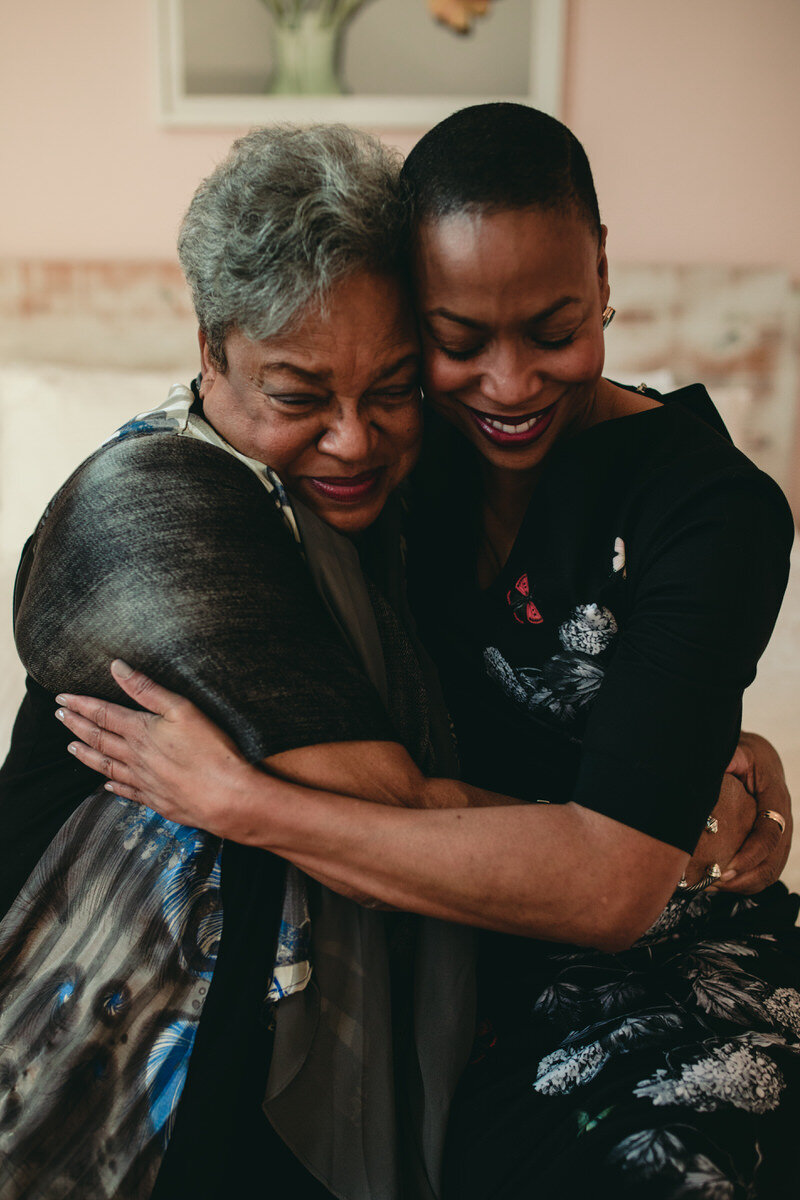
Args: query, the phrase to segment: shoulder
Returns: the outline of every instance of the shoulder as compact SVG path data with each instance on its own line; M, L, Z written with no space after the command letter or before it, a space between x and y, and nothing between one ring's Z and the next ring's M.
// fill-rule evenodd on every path
M54 497L24 550L17 577L14 601L18 635L29 613L47 610L57 597L76 608L91 607L99 597L139 595L144 589L167 605L178 597L192 597L204 576L219 577L238 572L272 594L282 586L305 587L305 568L295 540L271 495L247 465L215 445L168 433L140 433L107 443L78 468Z
M133 431L106 443L80 466L65 486L73 487L79 482L86 487L102 483L118 486L132 476L142 483L151 475L154 482L185 477L190 471L214 477L246 480L253 488L258 488L258 481L244 463L218 446L191 437L181 436L177 430L155 431Z
M34 542L39 544L58 529L60 537L67 530L78 539L92 535L93 529L119 526L134 541L136 528L187 525L198 535L224 523L249 521L256 525L280 529L284 525L278 507L259 478L245 463L213 444L168 432L141 432L107 443L76 469L50 502L36 530Z
M664 397L664 405L619 423L628 428L620 430L639 519L664 528L673 520L696 521L703 515L724 517L729 524L739 519L747 530L767 524L788 549L794 534L793 521L787 500L777 483L732 444L705 390L698 385ZM708 414L716 414L717 420L711 423Z

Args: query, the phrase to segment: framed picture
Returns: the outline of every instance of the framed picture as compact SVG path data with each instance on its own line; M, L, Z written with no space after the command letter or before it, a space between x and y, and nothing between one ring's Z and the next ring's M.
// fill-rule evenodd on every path
M471 30L463 35L433 19L427 0L155 0L159 82L159 119L168 126L247 126L285 120L300 123L339 121L374 129L428 127L462 106L487 100L517 100L558 114L561 106L566 0L492 0L487 15L475 18Z

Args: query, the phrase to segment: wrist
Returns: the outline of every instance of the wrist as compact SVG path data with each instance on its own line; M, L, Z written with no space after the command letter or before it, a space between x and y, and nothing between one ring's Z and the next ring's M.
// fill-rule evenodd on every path
M242 759L228 764L220 774L220 784L218 793L220 804L216 833L224 838L245 845L257 845L265 847L265 831L269 824L269 812L272 795L272 778L257 767Z

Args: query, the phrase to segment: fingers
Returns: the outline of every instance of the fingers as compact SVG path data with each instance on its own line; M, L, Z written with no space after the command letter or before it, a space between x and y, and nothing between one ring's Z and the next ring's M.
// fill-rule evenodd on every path
M98 750L94 749L82 742L72 742L67 749L81 762L88 767L111 780L124 784L131 784L132 776L127 765Z
M752 794L754 790L753 782L753 759L748 747L740 742L737 747L731 760L726 769L726 774L730 774L740 779Z
M118 796L134 801L138 803L147 804L144 794L137 788L129 784L125 784L118 781L107 781L103 786L108 791Z
M762 890L776 881L785 865L789 850L789 841L777 821L758 815L751 832L724 873L719 886L724 890L748 894Z
M71 712L79 715L99 728L130 738L151 718L146 714L139 713L119 705L86 696L79 696L65 693L57 695L56 700L65 714Z
M141 706L151 712L168 719L173 710L184 703L183 698L158 684L141 672L135 670L121 659L115 659L111 664L111 674L124 692Z
M56 711L56 717L74 734L90 747L103 754L122 761L127 761L130 752L128 744L123 738L109 731L90 720L67 708L61 708Z

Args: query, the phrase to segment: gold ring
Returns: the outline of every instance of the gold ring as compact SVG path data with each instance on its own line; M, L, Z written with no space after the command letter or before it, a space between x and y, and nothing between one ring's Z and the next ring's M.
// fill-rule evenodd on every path
M773 821L779 825L780 833L783 834L786 826L786 822L783 816L774 810L760 810L757 815L761 817L765 817Z

